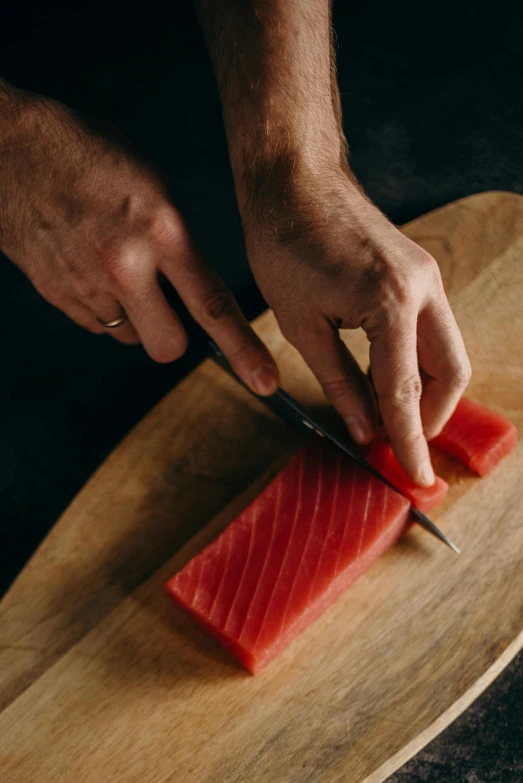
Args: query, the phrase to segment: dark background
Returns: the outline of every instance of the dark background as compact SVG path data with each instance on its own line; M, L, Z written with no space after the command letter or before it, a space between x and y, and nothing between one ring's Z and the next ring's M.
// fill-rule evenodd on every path
M351 149L352 166L371 197L398 224L450 201L479 191L496 189L523 192L523 121L522 68L523 12L516 3L440 3L423 10L421 4L347 3L338 0L334 8L345 129ZM168 9L152 1L138 11L112 5L72 7L57 4L1 9L0 75L18 86L57 98L82 111L111 120L159 164L169 178L175 198L202 249L236 293L249 317L258 313L263 305L248 271L232 185L217 93L201 36L189 2L173 2ZM109 339L86 334L39 298L19 271L0 254L0 590L4 591L72 498L125 433L202 356L202 346L195 343L183 361L171 366L154 365L140 348L127 348ZM521 655L467 712L390 781L445 781L518 783L523 780L523 660Z

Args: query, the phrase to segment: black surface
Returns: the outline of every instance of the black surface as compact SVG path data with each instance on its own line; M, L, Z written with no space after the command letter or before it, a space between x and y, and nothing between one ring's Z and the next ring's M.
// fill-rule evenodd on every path
M421 10L420 4L342 3L334 3L345 121L354 168L372 198L399 224L459 197L492 188L523 192L523 98L520 80L523 13L516 4L452 3ZM250 316L262 308L248 272L231 180L217 94L201 37L189 3L180 3L167 12L161 4L149 3L139 15L128 7L117 14L113 6L26 6L2 12L0 74L17 85L59 98L81 110L110 119L159 163L169 178L176 199L204 252L234 289ZM0 335L2 351L0 370L0 589L7 586L69 501L119 440L198 358L196 347L177 366L155 366L142 351L84 333L38 297L20 273L5 259L0 257ZM519 657L476 704L390 781L447 781L516 783L523 780L522 720L523 658Z

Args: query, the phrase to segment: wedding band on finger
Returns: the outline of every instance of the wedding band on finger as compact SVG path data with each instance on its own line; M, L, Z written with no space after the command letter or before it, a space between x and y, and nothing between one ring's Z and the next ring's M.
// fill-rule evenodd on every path
M127 322L128 322L128 317L126 313L122 309L122 314L117 318L109 321L105 321L97 316L96 318L97 322L106 329L113 329Z

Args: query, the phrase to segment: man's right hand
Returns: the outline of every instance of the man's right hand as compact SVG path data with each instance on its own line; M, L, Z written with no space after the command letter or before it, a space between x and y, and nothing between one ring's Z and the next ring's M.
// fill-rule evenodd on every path
M149 355L159 362L170 362L185 352L187 337L184 328L162 293L158 278L161 273L173 284L192 315L221 348L238 374L256 393L272 393L277 387L277 371L272 357L248 325L231 293L195 248L181 215L170 201L163 180L135 154L115 129L104 130L58 103L14 89L0 81L0 150L3 174L0 183L0 248L29 278L40 294L81 326L97 334L106 331L99 321L109 322L122 316L122 309L129 319L109 333L124 344L142 342Z

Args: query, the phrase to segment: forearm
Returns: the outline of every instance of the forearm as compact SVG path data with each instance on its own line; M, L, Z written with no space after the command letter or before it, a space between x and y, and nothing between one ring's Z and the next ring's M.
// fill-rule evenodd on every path
M262 181L289 180L290 169L296 173L301 166L324 171L346 169L346 146L341 127L341 116L333 51L329 0L195 0L219 85L231 160L241 209L251 189Z

